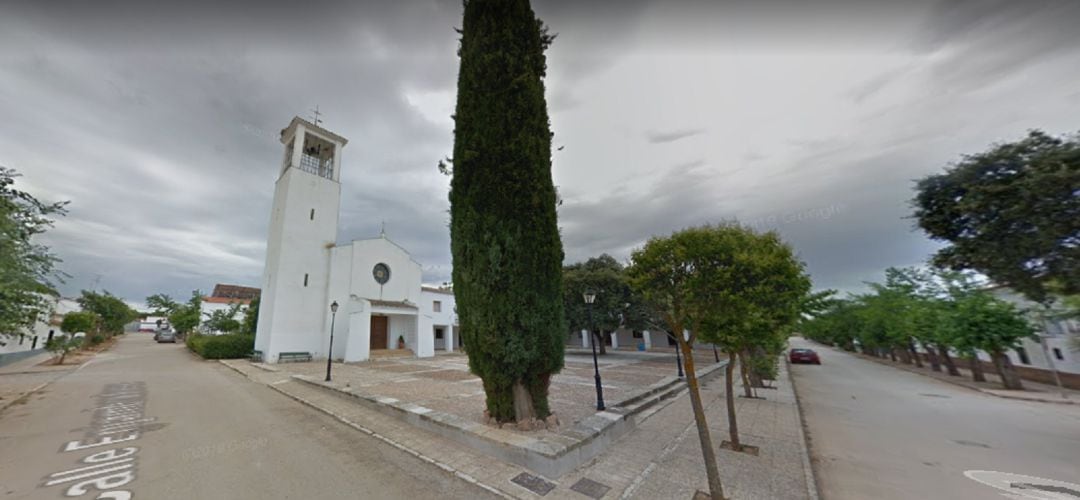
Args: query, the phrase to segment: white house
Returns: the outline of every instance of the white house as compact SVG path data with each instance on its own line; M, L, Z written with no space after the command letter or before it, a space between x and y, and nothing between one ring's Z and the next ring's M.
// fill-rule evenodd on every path
M255 346L266 362L276 362L282 352L298 352L348 361L365 361L377 350L409 349L416 357L434 357L437 343L440 349L451 350L459 344L453 294L447 290L422 287L420 264L403 248L384 236L337 244L341 186L341 152L348 140L297 116L280 134L286 150L275 186ZM331 326L334 332L333 353L329 353ZM331 312L331 303L339 305L336 313Z
M45 343L57 335L64 335L59 328L63 318L66 313L81 310L78 304L74 299L62 298L51 298L51 312L36 322L31 332L27 333L0 335L0 354L7 354L44 349Z
M1080 353L1075 346L1076 338L1080 336L1080 320L1064 317L1056 310L1045 311L1043 307L1027 299L1020 294L1006 287L994 287L989 290L997 298L1010 303L1027 312L1028 317L1036 328L1038 336L1037 340L1024 339L1021 347L1007 353L1015 366L1047 370L1052 367L1061 372L1080 374ZM989 355L979 352L980 359L990 361Z

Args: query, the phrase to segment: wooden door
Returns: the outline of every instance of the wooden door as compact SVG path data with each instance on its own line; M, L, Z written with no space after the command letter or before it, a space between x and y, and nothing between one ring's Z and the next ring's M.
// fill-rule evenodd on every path
M371 324L370 349L387 349L388 325L388 316L371 316Z

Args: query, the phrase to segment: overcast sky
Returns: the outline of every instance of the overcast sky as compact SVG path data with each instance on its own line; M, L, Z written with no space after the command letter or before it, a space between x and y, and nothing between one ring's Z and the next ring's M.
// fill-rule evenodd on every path
M1032 127L1057 134L1080 129L1080 1L993 1L808 3L627 1L535 1L534 8L558 36L548 53L547 95L554 134L553 175L564 201L558 213L568 263L606 252L622 259L652 235L664 235L690 225L734 219L780 232L805 261L818 288L859 289L861 281L879 279L884 267L920 264L936 247L907 220L913 180L997 141L1017 139ZM191 2L68 2L33 0L0 3L0 163L24 174L16 185L45 200L70 200L70 214L42 239L63 259L66 295L94 285L136 302L157 291L185 298L195 287L208 292L216 282L260 286L272 194L282 152L277 133L296 115L307 117L318 104L326 127L350 140L343 153L341 241L376 236L384 220L388 236L413 252L430 284L449 280L448 186L435 163L451 153L461 0L312 3L257 2L243 7Z

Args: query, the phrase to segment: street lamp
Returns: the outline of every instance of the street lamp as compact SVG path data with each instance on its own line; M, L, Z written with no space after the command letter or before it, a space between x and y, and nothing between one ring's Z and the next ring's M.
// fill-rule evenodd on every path
M332 319L330 333L330 339L328 351L326 376L325 381L330 383L331 379L331 370L332 350L334 325L338 308L338 303L334 300L329 307L332 313Z
M583 296L585 302L588 306L589 334L590 344L592 348L592 355L594 363L594 373L597 396L597 410L601 411L605 410L605 406L603 398L601 379L598 369L598 363L596 351L596 341L592 334L593 328L593 304L596 298L596 293L590 290L585 292Z

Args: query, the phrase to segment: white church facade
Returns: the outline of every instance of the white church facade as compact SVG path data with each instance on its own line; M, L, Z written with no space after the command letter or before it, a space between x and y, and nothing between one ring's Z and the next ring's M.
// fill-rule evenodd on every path
M276 363L282 353L302 353L349 362L364 361L380 351L407 349L418 357L432 357L437 350L453 351L460 346L453 293L445 289L423 286L421 265L403 248L384 236L337 245L341 186L341 153L348 140L297 116L280 135L286 149L274 191L255 345L265 362ZM334 330L333 353L329 352L331 324ZM331 303L339 305L336 313L331 312Z

